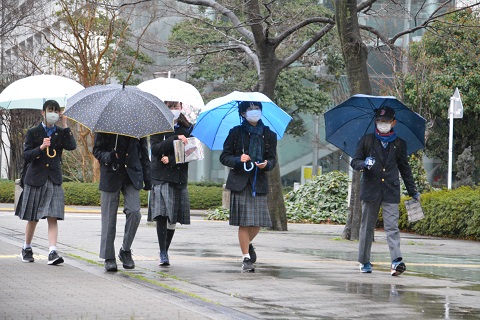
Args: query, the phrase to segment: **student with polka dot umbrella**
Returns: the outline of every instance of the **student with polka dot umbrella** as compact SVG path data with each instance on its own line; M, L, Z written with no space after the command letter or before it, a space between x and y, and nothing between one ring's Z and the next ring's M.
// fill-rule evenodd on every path
M152 186L148 144L146 136L157 133L173 131L173 114L160 99L135 87L126 87L124 83L123 86L114 85L96 86L85 89L68 99L66 113L74 120L84 125L95 133L93 153L100 165L100 179L99 188L101 192L101 227L100 258L104 259L104 269L108 272L117 272L116 253L114 245L116 233L117 214L121 191L124 198L124 213L126 218L123 241L117 257L123 264L123 269L134 269L135 265L132 255L132 245L141 219L140 208L140 189L150 190Z

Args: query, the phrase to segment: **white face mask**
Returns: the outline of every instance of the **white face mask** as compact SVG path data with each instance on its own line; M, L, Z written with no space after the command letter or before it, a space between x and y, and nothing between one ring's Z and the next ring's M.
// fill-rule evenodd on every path
M246 112L246 120L250 122L257 123L260 119L262 116L262 111L260 110L250 110Z
M45 118L48 125L54 125L59 119L59 114L54 112L46 112Z
M179 117L181 113L181 110L171 110L171 112L172 112L174 116L174 120L177 120Z
M386 133L390 132L391 128L392 128L392 124L387 122L378 122L376 125L379 132L382 133Z

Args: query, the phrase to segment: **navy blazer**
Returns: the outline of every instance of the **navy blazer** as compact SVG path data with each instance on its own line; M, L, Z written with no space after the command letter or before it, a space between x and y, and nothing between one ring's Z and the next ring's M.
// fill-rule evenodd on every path
M364 201L373 201L378 200L380 196L382 201L389 203L400 203L400 185L399 172L404 182L409 195L412 196L417 193L416 187L408 159L406 143L403 139L399 138L388 144L387 148L389 148L388 156L386 160L383 159L383 154L381 142L376 138L374 134L367 134L360 139L354 156L351 162L351 167L356 170L362 171L361 188L360 198ZM368 157L375 157L375 163L370 170L364 169L364 160Z
M187 128L183 126L176 127L174 132L169 132L150 136L152 162L151 160L152 180L153 184L160 184L162 181L171 182L175 184L177 188L183 188L187 187L188 179L188 163L181 163L177 164L175 159L173 141L178 139L178 135L183 135L188 138L190 136L191 128ZM160 161L163 156L167 156L169 160L169 164L164 164Z
M99 188L101 191L112 192L120 191L121 187L131 182L137 190L143 189L145 183L145 189L151 189L150 161L148 151L148 143L147 138L138 139L126 136L118 135L118 141L116 134L96 133L94 141L93 154L100 164L100 181ZM115 146L119 157L116 161L119 167L115 170L113 169L111 155Z
M53 154L54 150L56 151L56 156L52 158L48 157L45 150L40 150L40 147L43 143L43 139L47 137L46 131L41 123L39 125L28 130L25 138L24 149L24 158L26 169L23 179L25 184L36 187L44 186L48 178L56 185L61 185L63 181L62 174L62 165L61 167L63 149L68 150L76 150L76 142L70 128L62 128L57 126L56 131L51 137L51 144L49 148L49 155Z
M244 170L244 163L240 162L240 158L243 153L248 154L250 138L249 134L238 125L230 130L229 134L224 142L223 151L220 156L220 162L224 165L230 167L230 171L228 175L226 186L227 189L238 192L244 189L248 182L251 186L253 184L255 169L248 172ZM268 191L268 181L266 172L272 170L276 164L276 157L277 139L276 134L269 129L269 127L265 126L263 138L263 148L264 160L269 161L264 169L258 169L256 184L256 192L259 194L266 194Z

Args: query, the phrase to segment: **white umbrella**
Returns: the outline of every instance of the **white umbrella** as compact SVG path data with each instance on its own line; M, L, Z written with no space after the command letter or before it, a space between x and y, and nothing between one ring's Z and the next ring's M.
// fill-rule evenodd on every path
M0 93L0 107L8 109L42 109L43 103L47 100L55 100L59 103L61 107L65 107L69 97L85 88L81 84L71 79L65 77L53 75L37 75L35 76L31 76L18 80L12 83Z
M155 78L157 79L148 80L141 83L137 86L141 90L152 94L164 101L180 101L184 106L185 114L192 120L194 120L199 112L204 107L204 103L201 95L197 89L193 85L175 78Z

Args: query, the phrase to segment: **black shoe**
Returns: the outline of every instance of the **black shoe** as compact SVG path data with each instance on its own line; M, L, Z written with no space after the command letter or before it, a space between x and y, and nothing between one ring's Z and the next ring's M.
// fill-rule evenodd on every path
M106 259L104 263L104 265L105 271L110 272L117 272L117 265L115 259Z
M255 263L257 259L257 256L255 250L255 248L250 242L249 247L249 251L250 259L252 263Z
M123 267L126 269L133 269L135 268L135 264L132 258L132 251L126 251L121 248L119 252L119 253L118 257L123 264Z
M391 275L393 276L397 276L401 274L405 271L406 271L406 266L404 262L398 261L396 261L396 260L392 262L391 267Z
M48 265L57 265L64 262L63 258L59 256L57 252L54 250L50 252L48 258Z
M250 272L254 272L255 268L250 258L244 258L242 265L242 270L245 271Z
M25 262L34 262L33 253L33 252L32 248L28 248L24 249L22 247L22 261Z

